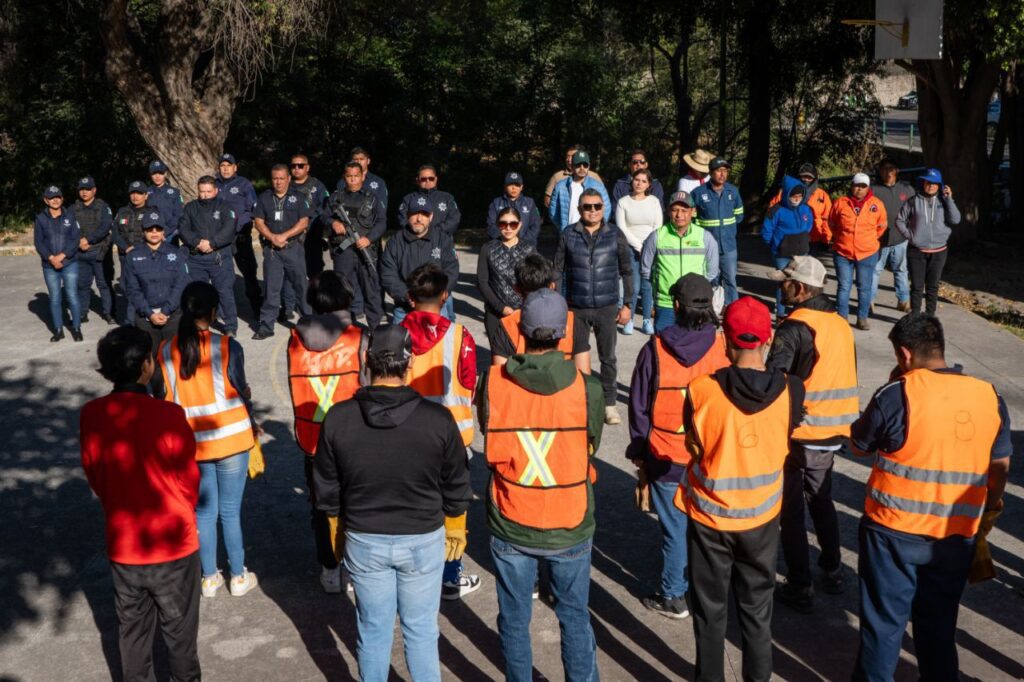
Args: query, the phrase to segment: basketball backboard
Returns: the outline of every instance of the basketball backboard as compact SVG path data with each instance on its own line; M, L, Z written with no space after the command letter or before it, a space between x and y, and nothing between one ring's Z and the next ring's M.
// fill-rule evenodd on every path
M875 0L875 59L938 59L942 57L943 23L943 0Z

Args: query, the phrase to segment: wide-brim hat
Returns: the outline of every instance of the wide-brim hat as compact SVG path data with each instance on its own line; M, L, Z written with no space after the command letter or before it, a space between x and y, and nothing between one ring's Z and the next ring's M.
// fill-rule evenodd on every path
M711 153L703 149L697 149L692 153L684 154L683 159L687 165L697 171L705 173L709 173L709 164L713 157Z

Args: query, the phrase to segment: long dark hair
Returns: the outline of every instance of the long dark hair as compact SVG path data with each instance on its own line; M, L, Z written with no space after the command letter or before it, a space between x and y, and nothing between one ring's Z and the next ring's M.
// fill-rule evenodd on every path
M196 324L197 319L212 319L220 300L217 290L208 282L196 281L187 285L182 294L181 303L182 315L177 336L177 344L181 359L179 375L182 380L188 380L196 374L200 359L200 345L199 330Z

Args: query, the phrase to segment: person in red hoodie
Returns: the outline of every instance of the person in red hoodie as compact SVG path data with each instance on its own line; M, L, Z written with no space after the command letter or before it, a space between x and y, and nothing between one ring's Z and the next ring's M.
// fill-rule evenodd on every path
M134 327L124 326L111 331L98 342L99 373L113 384L112 393L86 403L80 414L81 460L88 482L102 504L106 520L106 544L111 567L119 625L123 678L127 680L153 679L153 646L158 621L167 650L172 680L200 680L201 674L197 648L201 570L195 508L199 495L199 470L195 459L196 441L181 406L149 396L146 388L155 370L150 335Z
M445 405L452 413L461 433L468 457L471 453L469 448L474 436L472 402L477 378L475 341L466 328L443 317L441 312L448 297L448 277L438 264L428 263L415 269L405 280L413 310L400 323L409 331L412 341L413 360L410 370L409 386L429 400ZM442 583L442 599L456 600L480 588L479 575L463 573L462 556L464 546L447 554ZM458 518L464 525L464 515Z

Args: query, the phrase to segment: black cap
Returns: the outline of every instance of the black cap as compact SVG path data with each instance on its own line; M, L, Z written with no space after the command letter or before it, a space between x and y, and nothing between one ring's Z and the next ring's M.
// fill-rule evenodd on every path
M530 338L538 338L537 331L545 330L544 334L540 335L540 339L560 339L565 337L567 324L568 308L565 299L557 292L548 288L543 288L530 293L523 303L520 324L520 328L523 334Z
M80 178L77 184L77 189L96 189L96 184L94 178L90 176L87 176Z
M150 175L157 173L165 173L169 170L165 163L158 159L157 159L150 162L148 169Z
M516 172L509 172L505 177L505 186L512 185L517 185L522 186L524 183L522 175Z
M433 204L430 198L426 195L419 195L410 199L408 206L408 215L411 215L415 213L420 213L433 214Z
M141 219L141 225L143 230L153 227L158 226L162 228L165 227L159 212L154 209L144 213Z
M809 163L805 163L800 166L797 174L798 176L809 175L813 176L816 180L818 177L818 172L816 168L813 164Z
M62 197L62 192L59 186L53 185L49 185L44 189L43 194L44 199L50 199L58 197Z
M148 194L148 187L144 182L139 180L135 180L130 183L128 187L128 193L139 193Z
M390 353L397 359L403 361L408 360L412 353L412 340L408 330L400 324L381 325L372 332L367 351L367 356L375 356L379 354Z
M731 168L731 164L723 157L714 157L709 164L709 171L714 171L718 169L723 167L727 168Z
M713 290L709 281L701 275L691 272L683 276L671 287L670 292L674 300L682 309L708 309L712 307Z
M236 166L237 164L236 158L232 154L228 153L224 153L218 158L218 163L222 163L226 162Z

